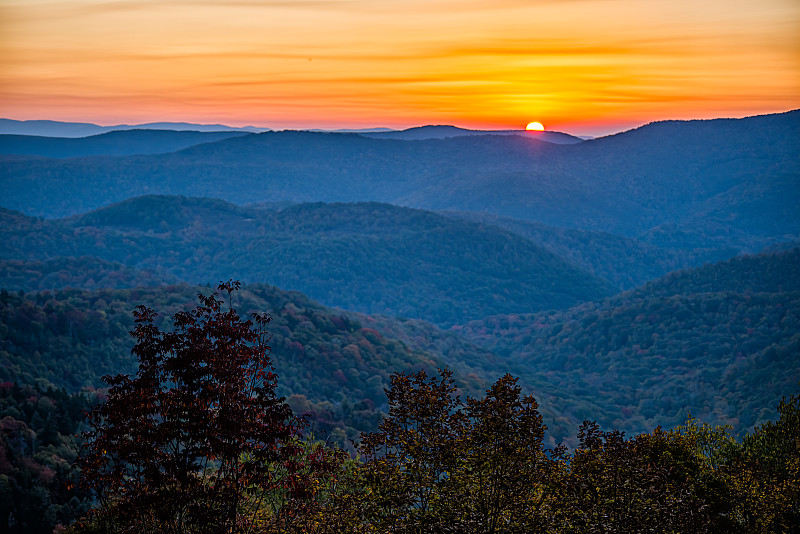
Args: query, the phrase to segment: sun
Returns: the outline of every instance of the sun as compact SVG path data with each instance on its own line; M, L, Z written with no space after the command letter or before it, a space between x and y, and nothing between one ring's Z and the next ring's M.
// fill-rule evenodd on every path
M526 126L526 130L529 131L544 131L544 126L539 122L531 122Z

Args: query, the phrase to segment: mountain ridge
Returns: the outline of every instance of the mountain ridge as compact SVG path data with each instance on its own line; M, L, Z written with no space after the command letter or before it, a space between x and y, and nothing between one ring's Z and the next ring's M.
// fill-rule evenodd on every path
M127 124L104 126L92 123L55 121L51 120L19 120L0 118L0 133L49 137L77 138L103 134L113 131L135 130L139 129L181 131L226 132L244 132L249 133L269 131L269 128L260 128L252 126L234 127L218 124L201 124L181 122L156 122L131 125Z
M91 156L114 156L145 155L167 153L205 143L209 143L239 135L250 135L246 132L206 132L133 129L131 130L116 130L85 137L69 138L6 134L0 134L0 153L4 154L27 155L51 158L77 158Z
M106 262L116 262L133 269L163 272L190 283L214 282L233 277L247 283L268 283L289 290L298 290L326 305L367 313L381 313L421 318L440 324L453 324L494 310L523 311L560 307L611 294L615 289L607 282L584 271L527 240L498 228L454 219L436 213L378 203L334 204L315 203L294 205L278 210L240 207L218 199L159 196L138 197L81 215L59 220L38 220L7 210L0 211L0 259L44 261L61 256L94 257ZM19 270L8 273L20 282Z
M384 132L374 132L361 133L365 136L380 139L415 140L438 139L470 135L516 135L527 136L542 141L558 144L576 144L585 140L567 133L548 131L506 130L472 130L449 125L427 125L409 128L404 130Z
M259 202L342 202L375 201L430 210L472 211L541 222L548 225L668 241L676 232L708 244L707 248L729 247L752 251L751 241L764 246L800 236L800 188L796 187L800 169L800 110L772 116L650 125L618 135L567 145L556 145L521 136L466 136L418 141L376 139L357 134L298 132L271 132L240 136L160 155L80 158L61 160L3 155L0 183L6 190L5 207L48 217L70 215L143 194L177 194L220 198L239 204Z

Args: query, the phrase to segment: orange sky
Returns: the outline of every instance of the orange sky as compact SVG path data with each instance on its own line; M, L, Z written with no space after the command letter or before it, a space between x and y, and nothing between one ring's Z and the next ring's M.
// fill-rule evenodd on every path
M659 119L741 116L800 108L800 3L796 0L485 0L0 0L0 117L19 119L47 119L115 124L170 120L279 128L396 127L445 123L478 128L519 128L536 119L548 128L580 134L605 134Z

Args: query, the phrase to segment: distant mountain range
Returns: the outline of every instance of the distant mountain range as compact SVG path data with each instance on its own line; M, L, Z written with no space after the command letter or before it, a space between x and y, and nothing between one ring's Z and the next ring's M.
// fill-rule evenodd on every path
M109 132L141 130L172 131L263 133L273 129L250 126L242 127L233 127L217 124L198 124L178 122L164 122L127 125L102 126L91 123L79 123L44 120L32 120L22 121L10 119L0 119L0 135L12 135L66 138L79 138L102 135ZM541 132L528 132L524 130L471 130L448 125L430 125L398 130L387 128L337 129L333 130L316 129L300 130L321 133L354 133L377 138L411 140L437 139L470 135L529 135L545 141L560 144L580 143L583 139L565 133L545 131ZM0 137L0 146L5 147L6 141ZM18 153L6 151L3 147L2 153ZM107 155L122 155L117 152Z
M64 122L48 120L26 120L22 121L2 118L0 122L0 134L8 134L34 136L73 138L89 137L114 131L133 130L156 130L179 131L212 132L244 132L248 133L270 131L270 129L250 126L242 127L233 127L217 124L199 124L179 122L161 122L132 125L122 124L123 125L102 126L91 123Z
M472 130L446 125L432 125L406 129L401 131L371 132L366 132L361 135L373 138L382 139L414 140L443 139L462 136L485 135L522 135L555 144L570 144L581 143L583 139L566 133L545 131L507 130Z
M209 132L158 130L121 130L83 137L54 137L7 134L0 134L0 150L5 154L36 156L51 158L76 158L90 156L119 156L159 154L172 152L193 146L249 134L245 132Z
M750 252L800 236L800 157L800 110L787 113L741 119L654 123L626 133L574 144L558 145L527 136L507 135L475 135L413 141L369 138L362 135L303 132L273 132L236 136L164 154L66 158L60 159L15 155L0 156L0 186L4 190L3 205L30 215L56 217L76 214L144 194L173 194L219 198L239 204L285 201L315 201L336 202L377 201L426 209L470 211L528 220L558 227L608 233L639 239L659 247L686 249L730 249Z

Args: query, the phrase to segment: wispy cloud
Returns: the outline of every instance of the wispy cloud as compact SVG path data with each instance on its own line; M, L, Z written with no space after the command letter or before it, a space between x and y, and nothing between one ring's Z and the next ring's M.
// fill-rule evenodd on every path
M205 114L215 107L228 117L257 117L349 123L406 116L412 121L443 121L461 117L500 126L532 115L550 121L591 120L618 115L653 118L665 114L724 109L730 114L800 107L800 5L794 0L414 0L234 0L225 3L209 0L3 0L0 4L0 114L19 117L58 109L76 119L90 119L124 109L145 113L153 120L167 108Z

